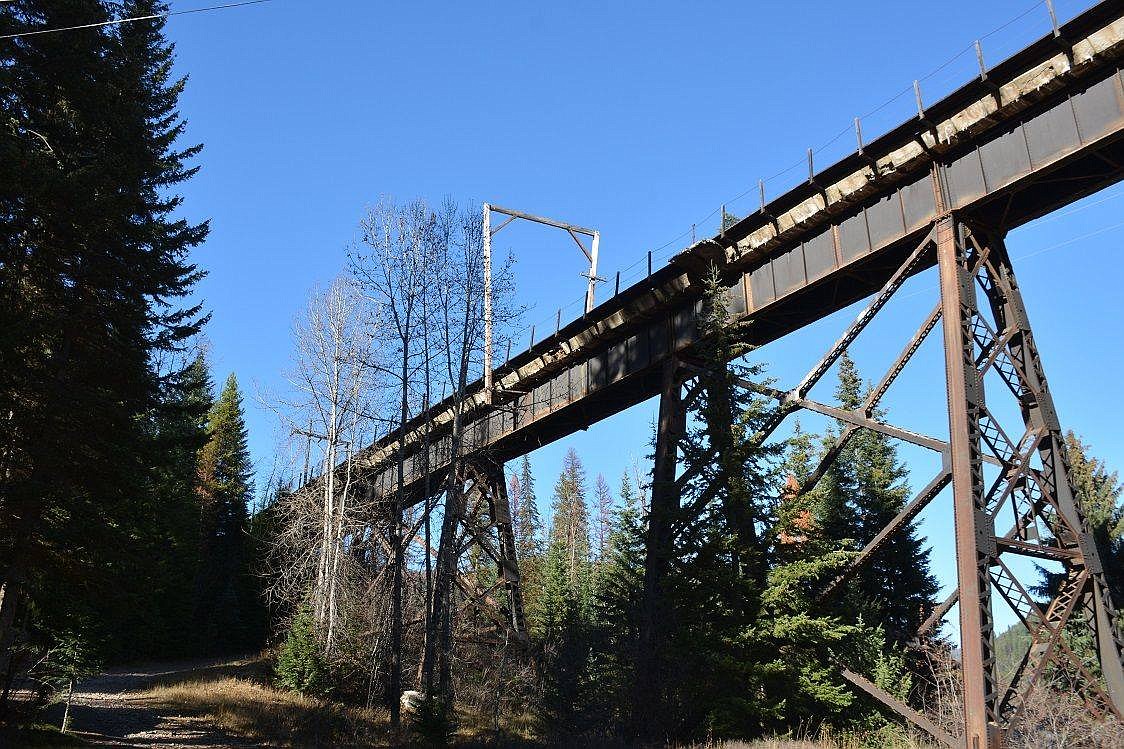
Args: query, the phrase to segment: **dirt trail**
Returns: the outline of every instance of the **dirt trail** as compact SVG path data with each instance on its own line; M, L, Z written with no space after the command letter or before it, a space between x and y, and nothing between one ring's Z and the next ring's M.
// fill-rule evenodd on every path
M155 685L180 678L188 679L202 671L223 665L223 661L148 664L113 670L79 683L72 705L72 730L85 741L102 746L149 747L208 749L215 747L243 747L259 745L231 735L202 716L178 707L162 705L144 695L145 691Z

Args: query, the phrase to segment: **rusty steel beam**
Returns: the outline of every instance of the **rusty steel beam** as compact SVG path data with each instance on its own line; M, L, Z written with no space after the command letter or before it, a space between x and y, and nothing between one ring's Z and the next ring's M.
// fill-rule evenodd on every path
M940 741L946 746L955 749L963 745L927 717L891 695L863 676L843 667L840 672L844 679L895 712L906 720Z
M998 560L991 573L994 587L1022 623L1032 635L1032 648L1034 636L1041 628L1061 631L1067 623L1067 615L1053 619L1042 611L1011 570L1002 560ZM1047 658L1066 674L1075 690L1084 698L1087 707L1097 712L1097 718L1113 713L1120 720L1120 714L1098 680L1061 637L1056 637L1054 643L1055 649L1045 651L1042 657ZM1034 682L1027 682L1026 690L1033 688ZM1066 607L1062 613L1071 612L1073 607ZM1055 602L1061 596L1055 595Z
M868 416L872 416L875 409L883 397L939 321L941 313L941 306L939 301L911 338L902 351L877 385L873 388L863 404L862 410Z
M1093 619L1089 624L1097 644L1099 658L1114 710L1118 715L1124 712L1124 647L1118 634L1120 622L1105 579L1098 549L1081 508L1076 501L1059 417L1049 389L1011 261L1001 236L994 232L984 233L984 241L990 246L989 261L985 267L989 283L989 302L998 324L1016 331L1005 344L1023 387L1016 394L1027 427L1048 435L1037 443L1048 496L1058 513L1076 537L1076 546L1082 562L1090 570Z
M637 664L637 679L634 691L634 717L651 716L650 710L659 709L664 677L662 671L665 633L669 630L671 613L667 610L664 582L674 551L673 520L680 510L681 490L676 480L678 461L678 445L686 430L686 415L682 395L683 371L675 359L665 365L658 417L650 502L647 524L643 594L639 627L639 646ZM659 721L646 718L633 727L640 736L657 737Z
M1017 721L1025 706L1027 698L1049 662L1053 651L1064 630L1062 624L1070 618L1079 599L1079 590L1084 587L1087 580L1087 571L1072 571L1063 582L1063 587L1048 608L1042 622L1034 622L1035 629L1031 635L1031 644L1022 658L1000 702L999 711L1011 724ZM1044 643L1040 636L1044 630L1048 634ZM1024 679L1028 665L1030 669L1029 675Z
M919 628L917 634L919 638L927 637L940 623L949 612L959 601L959 589L957 586L947 598L933 610Z
M790 397L795 398L803 398L847 349L850 345L911 275L921 266L932 247L933 233L931 229L870 302L860 313L839 339L793 390Z
M968 749L996 749L1000 746L996 710L996 683L994 666L992 614L990 604L989 568L996 556L992 529L988 527L983 505L983 477L979 417L984 398L983 383L975 379L973 346L969 326L976 309L973 281L967 270L969 264L958 238L956 221L950 216L941 220L937 228L937 248L944 328L946 379L948 398L955 533L960 603L961 654L963 686L965 742Z
M827 405L805 398L799 398L794 403L800 407L810 411L831 417L846 424L867 429L897 439L943 454L948 451L949 446L946 441L905 429L873 419L852 411Z

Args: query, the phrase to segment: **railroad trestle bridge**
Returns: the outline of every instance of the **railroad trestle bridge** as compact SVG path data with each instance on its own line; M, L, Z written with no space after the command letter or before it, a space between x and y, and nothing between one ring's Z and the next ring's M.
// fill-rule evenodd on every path
M836 162L730 227L683 250L664 265L496 368L490 390L478 382L365 449L354 460L372 493L404 492L411 504L424 500L423 485L446 492L446 510L462 518L462 532L495 560L500 574L494 588L480 591L448 565L437 568L511 635L525 637L521 590L502 464L655 396L660 397L648 537L649 594L656 590L671 541L668 516L680 510L676 439L685 416L684 385L699 375L693 357L705 270L716 265L729 289L730 318L749 322L749 344L766 344L865 298L871 300L839 339L794 388L772 392L778 404L769 432L795 411L811 409L841 422L842 430L813 477L821 475L856 430L869 429L939 452L943 466L832 587L861 565L879 545L951 484L959 585L921 628L930 631L958 607L965 720L963 737L948 736L924 717L847 670L850 681L952 747L1001 747L1004 732L1017 720L1030 690L1048 666L1064 674L1098 714L1124 713L1124 672L1117 616L1085 518L1075 499L1061 427L1004 237L1008 231L1122 179L1124 169L1124 2L1102 2L927 108L918 104L918 116ZM937 267L937 303L860 409L847 411L809 399L808 392L910 277ZM923 435L878 420L876 405L925 339L936 330L943 338L947 401L949 440ZM1031 634L1031 644L1010 684L999 684L994 669L992 595L1007 602ZM1007 562L1009 555L1051 560L1066 570L1058 592L1043 610ZM1060 633L1072 620L1086 623L1096 640L1103 683L1070 651ZM1013 398L1021 418L999 418L987 406L996 397ZM405 455L404 483L399 486L398 456Z

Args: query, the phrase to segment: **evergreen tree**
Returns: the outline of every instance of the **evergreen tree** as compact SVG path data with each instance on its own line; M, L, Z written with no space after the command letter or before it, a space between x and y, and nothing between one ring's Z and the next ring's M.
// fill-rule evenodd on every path
M619 494L620 504L607 551L598 568L593 613L593 652L591 666L591 679L594 692L599 695L600 714L593 716L595 724L606 727L628 725L631 721L627 711L634 684L639 636L639 621L644 585L645 541L644 509L626 470L622 475Z
M544 604L542 598L545 557L542 523L537 505L534 486L535 482L528 458L524 455L519 473L512 476L512 485L518 484L519 499L517 505L513 507L513 521L517 562L519 566L524 605L529 627L532 631L541 631L541 616Z
M859 549L870 542L902 509L909 500L908 472L897 456L896 448L885 434L863 429L853 435L836 462L837 466L824 492L820 492L821 518L828 517L828 536L838 541L851 540ZM931 571L929 550L924 546L915 520L898 529L867 562L855 577L848 590L853 605L848 613L852 618L861 614L869 621L881 623L890 641L902 646L910 640L933 607L938 587ZM839 383L836 394L842 409L855 410L861 407L867 393L854 362L844 353L839 362ZM874 418L885 419L885 411L877 410Z
M518 474L512 474L508 480L507 491L512 527L512 532L518 548L518 540L521 536L520 525L521 506L523 499L522 485Z
M517 558L521 560L541 557L544 552L542 521L538 509L534 478L528 458L524 456L521 464L520 473L513 477L513 482L517 481L519 486L519 504L514 510L514 523L515 527Z
M283 687L306 696L321 697L328 693L330 685L330 675L328 665L323 661L321 645L316 636L315 621L310 611L302 609L293 617L284 641L278 651L276 666L277 683Z
M550 544L545 557L542 590L541 634L543 670L543 695L547 732L560 739L582 732L589 697L589 677L591 630L583 593L577 588L586 581L572 582L570 576L571 555L563 542Z
M540 612L541 636L544 655L544 700L548 730L560 738L579 732L584 723L589 697L589 672L592 637L592 578L589 513L586 502L585 472L577 453L571 448L564 457L563 469L555 486L550 537L544 561Z
M859 528L860 524L859 511L856 500L859 490L858 466L853 440L840 450L838 455L814 489L816 519L826 537L835 541L861 545ZM861 395L862 382L850 358L844 353L839 362L838 383L834 395L841 408L851 410L859 408L862 402ZM842 433L829 429L823 437L823 448L825 452L832 448Z
M176 191L195 171L187 163L200 149L178 147L184 127L176 108L184 81L172 76L173 51L162 35L163 20L150 20L11 40L0 46L0 235L0 410L6 421L0 449L0 671L6 672L17 627L36 636L35 646L44 650L71 631L95 647L130 651L141 618L133 599L153 560L145 540L160 523L146 503L155 481L153 466L167 467L167 457L156 454L152 413L160 406L165 379L157 364L198 331L205 320L197 308L180 304L201 275L186 257L207 235L207 224L192 224L176 216L181 200ZM105 21L118 15L150 16L167 8L163 3L132 0L120 3L74 0L52 3L20 0L0 5L0 34Z
M805 647L791 651L798 659L788 662L789 669L775 672L780 679L769 692L782 694L791 690L799 702L785 706L839 723L857 721L867 729L885 724L884 707L862 696L856 703L854 695L839 689L840 682L832 661L843 660L851 669L864 674L884 690L905 702L913 684L898 646L888 642L883 626L869 627L856 607L844 612L844 620L824 612L816 598L831 579L855 559L857 552L848 548L849 544L827 536L818 520L823 498L814 491L801 494L800 489L812 473L813 439L797 425L793 436L789 439L784 466L786 478L770 534L772 548L769 584L764 598L774 634L804 630ZM796 689L786 682L796 678Z
M670 605L670 631L661 676L662 704L645 707L635 720L659 723L656 736L685 740L725 736L748 738L832 719L844 719L855 700L838 673L836 662L850 652L868 654L860 667L869 673L882 658L884 642L879 631L812 611L812 596L855 555L824 534L816 516L814 498L799 493L796 477L810 474L811 441L799 437L803 455L783 460L784 444L762 444L758 436L771 416L771 404L738 383L764 379L763 368L738 362L750 350L740 342L741 328L730 324L724 289L715 271L707 280L698 347L705 362L685 439L680 442L685 472L697 475L684 489L683 505L693 510L683 515L673 556L677 561L665 583ZM628 597L619 593L605 597L607 616L626 617Z
M577 594L584 597L583 585L586 578L591 557L589 512L587 504L584 468L575 450L570 448L563 459L563 469L555 486L552 510L552 526L550 536L550 548L561 548L565 554L567 584Z
M210 412L208 420L208 441L199 456L199 492L201 504L203 556L206 562L200 580L201 595L197 618L202 623L201 630L207 633L206 641L218 652L234 650L247 644L248 626L245 615L254 605L246 550L248 506L252 491L251 480L252 469L249 457L241 396L235 375L231 374Z
M726 292L715 270L707 279L703 310L699 323L700 353L706 364L699 383L700 391L689 414L687 436L679 443L685 471L697 476L685 486L681 504L698 509L683 518L673 557L679 560L665 582L670 618L664 653L659 653L664 704L654 706L653 720L661 723L656 734L684 740L702 738L708 733L752 737L761 730L760 690L763 685L760 669L764 655L747 636L760 617L767 576L766 548L759 532L768 512L779 446L758 444L755 438L770 413L764 399L738 386L736 380L762 379L763 368L736 363L750 350L738 340L740 329L729 324Z
M594 553L599 564L605 560L609 552L609 546L616 527L617 515L611 490L603 475L598 474L595 483L595 498L594 502L595 515L594 524L595 546Z
M195 631L185 634L183 622L191 620L195 603L196 581L203 564L201 544L201 518L198 489L199 455L207 441L207 418L212 405L213 387L205 357L199 353L187 369L167 380L161 402L153 417L157 461L155 465L152 485L145 497L145 508L153 520L151 532L144 536L151 567L148 575L138 575L137 602L152 614L144 619L151 629L149 653L191 655L204 648Z

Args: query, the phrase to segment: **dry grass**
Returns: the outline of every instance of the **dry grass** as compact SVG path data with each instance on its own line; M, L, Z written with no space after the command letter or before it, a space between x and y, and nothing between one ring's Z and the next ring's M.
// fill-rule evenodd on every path
M935 749L934 745L916 740L898 731L865 735L851 734L839 734L826 730L814 738L795 739L789 738L764 739L751 742L739 741L726 741L697 746L692 749L868 749L875 747L890 749Z
M357 709L301 696L292 692L282 691L244 677L222 676L217 678L198 678L157 686L148 691L144 696L159 703L177 706L205 714L219 726L240 736L268 742L272 746L351 746L378 747L390 745L387 714L378 711Z
M202 669L164 680L144 693L144 698L165 706L204 715L216 725L234 734L269 746L290 747L324 746L339 747L366 747L413 746L419 743L408 728L403 730L398 742L393 742L387 711L379 709L367 710L302 696L293 692L276 689L268 684L268 671L264 660L251 660ZM530 716L523 716L514 722L509 718L502 721L499 741L489 716L462 711L458 714L457 746L498 745L514 747L533 746Z
M204 670L157 685L145 693L144 697L158 703L205 715L218 726L234 734L260 742L264 746L298 747L319 746L388 747L392 745L388 716L384 711L353 708L276 689L264 682L264 674L251 663ZM542 745L534 740L531 718L503 720L499 737L487 716L462 711L455 744L462 747L486 746L525 747ZM863 740L855 736L824 734L816 740L771 739L752 742L730 741L697 745L689 749L867 749L875 745L904 749L929 749L929 745L907 740L872 743L872 736ZM399 737L398 745L416 745L407 731Z

